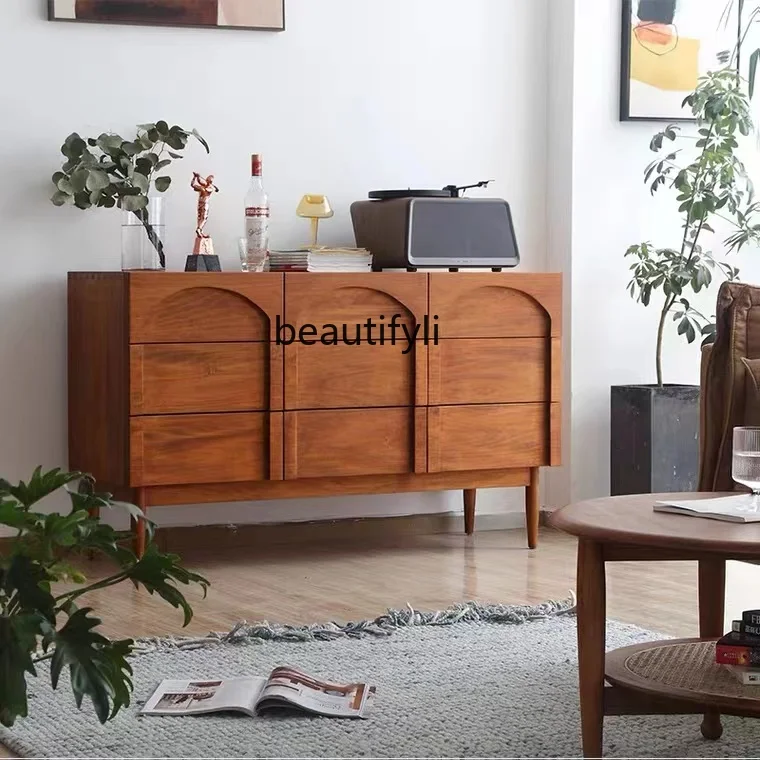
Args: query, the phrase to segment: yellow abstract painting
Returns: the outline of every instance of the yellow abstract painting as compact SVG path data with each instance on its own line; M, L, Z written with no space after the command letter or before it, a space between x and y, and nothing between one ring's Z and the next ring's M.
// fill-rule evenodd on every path
M630 78L662 90L675 91L690 91L696 88L699 74L700 39L679 38L675 43L670 40L662 42L651 39L642 39L641 30L633 28L632 33Z

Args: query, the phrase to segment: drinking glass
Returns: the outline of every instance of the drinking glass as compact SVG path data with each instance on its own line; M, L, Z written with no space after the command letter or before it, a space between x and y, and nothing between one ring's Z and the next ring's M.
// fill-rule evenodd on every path
M735 427L733 433L732 477L734 481L751 489L752 495L747 497L746 503L739 507L747 511L756 512L760 510L760 427Z
M268 256L250 256L248 252L246 238L239 238L238 245L241 263L241 268L243 272L262 272L269 271L269 261Z

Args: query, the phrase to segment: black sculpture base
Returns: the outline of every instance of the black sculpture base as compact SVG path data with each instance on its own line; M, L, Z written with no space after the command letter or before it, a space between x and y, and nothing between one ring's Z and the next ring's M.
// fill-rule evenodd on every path
M218 255L201 255L191 255L187 257L185 272L222 272L220 261Z

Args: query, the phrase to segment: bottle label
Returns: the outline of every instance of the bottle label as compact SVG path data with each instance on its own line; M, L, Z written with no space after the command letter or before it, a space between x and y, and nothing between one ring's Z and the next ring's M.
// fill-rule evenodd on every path
M266 253L268 250L269 236L269 223L270 211L268 207L248 207L246 210L246 227L247 247L249 253Z

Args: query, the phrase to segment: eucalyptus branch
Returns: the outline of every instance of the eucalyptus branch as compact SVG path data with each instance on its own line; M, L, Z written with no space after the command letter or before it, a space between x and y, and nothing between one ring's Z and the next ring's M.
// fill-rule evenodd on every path
M67 137L60 149L66 160L60 170L51 177L56 189L50 201L56 206L71 205L83 210L95 207L118 208L134 214L140 219L149 240L158 253L161 266L166 267L163 245L149 217L149 194L153 188L160 193L166 192L172 183L171 177L163 172L174 160L184 158L180 151L185 149L190 138L194 138L209 152L208 144L196 130L189 131L175 125L170 127L164 120L154 123L139 125L134 139L126 140L117 134L104 133L97 137L85 139L75 132ZM164 158L164 151L169 151L170 158Z

